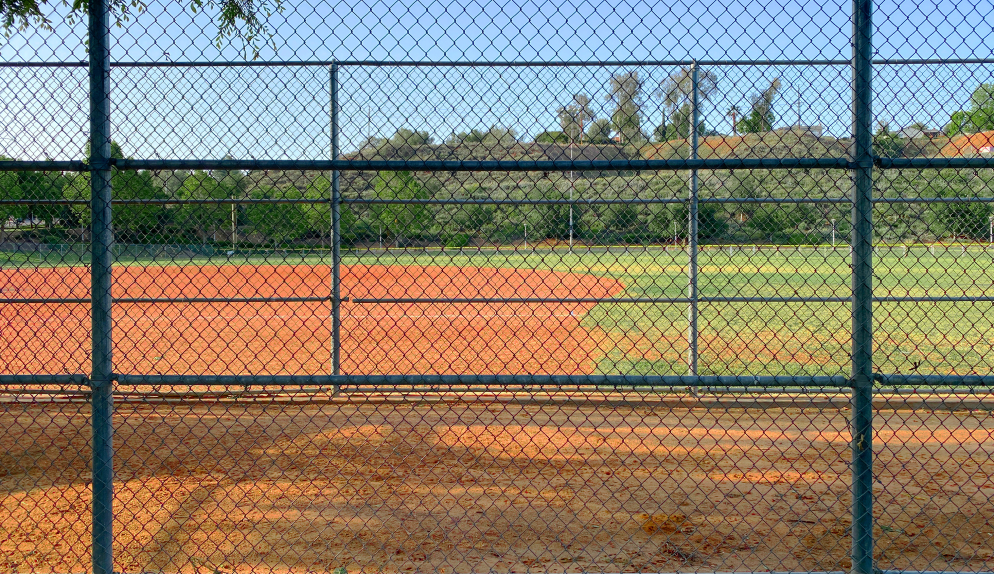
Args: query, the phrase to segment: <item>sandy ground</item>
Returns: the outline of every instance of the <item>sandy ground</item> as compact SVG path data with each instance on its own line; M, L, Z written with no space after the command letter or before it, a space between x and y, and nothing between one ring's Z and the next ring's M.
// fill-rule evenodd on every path
M619 294L625 286L612 279L565 272L497 268L392 266L342 266L342 296L351 299L342 304L342 371L355 374L461 373L592 373L603 354L599 340L580 324L594 303L354 303L354 299L393 298L597 298ZM331 370L331 319L328 301L309 302L116 303L113 310L115 372L136 374L330 374ZM229 266L121 266L114 269L113 296L119 298L329 297L331 284L329 267L307 265ZM8 373L89 373L90 322L87 304L20 303L0 305L0 365ZM87 267L0 270L5 298L88 298L90 279Z
M667 408L617 404L523 404L511 401L379 403L346 397L321 405L219 403L211 405L121 405L116 416L116 570L127 572L188 572L325 571L344 566L351 572L469 572L843 570L849 567L850 495L848 409ZM881 411L876 414L876 564L881 569L991 570L994 532L994 418L986 411ZM88 407L84 404L6 404L0 409L0 428L11 429L0 440L0 571L78 572L89 569Z

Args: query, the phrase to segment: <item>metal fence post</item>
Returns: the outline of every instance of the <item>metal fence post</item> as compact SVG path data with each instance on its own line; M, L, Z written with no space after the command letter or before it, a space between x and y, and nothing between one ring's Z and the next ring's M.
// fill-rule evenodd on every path
M698 250L698 175L696 169L691 169L689 192L688 267L688 296L690 300L688 308L688 374L695 377L698 373L698 264L697 260ZM690 133L690 159L698 159L698 132L699 112L698 91L699 73L696 61L691 64L692 93L691 102L692 107Z
M331 184L331 224L332 246L332 291L331 296L332 318L332 375L340 375L340 332L341 328L340 309L340 273L341 257L340 246L341 242L340 223L340 191L339 170L333 170ZM339 146L339 131L338 114L339 110L338 93L338 76L339 66L337 62L330 65L331 133L331 160L337 160L340 153Z
M853 188L852 287L853 292L852 345L853 412L852 417L853 458L852 475L853 484L852 569L853 574L873 574L872 508L873 504L872 399L872 353L873 349L872 284L872 173L871 98L872 63L871 24L872 0L853 0L853 116L854 152Z
M112 419L114 408L112 372L112 302L111 295L113 234L111 216L111 149L109 92L110 86L109 14L108 0L91 0L88 18L89 52L90 122L91 233L91 281L92 393L91 414L92 436L92 562L94 574L113 574L113 432Z

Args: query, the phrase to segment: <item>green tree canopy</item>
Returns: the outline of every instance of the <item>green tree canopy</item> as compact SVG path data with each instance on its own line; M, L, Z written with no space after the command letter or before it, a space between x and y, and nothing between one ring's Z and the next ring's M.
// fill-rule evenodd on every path
M654 134L656 140L660 142L689 137L691 123L692 101L694 89L692 66L684 66L672 74L658 86L656 94L662 101L664 113L661 123ZM706 69L698 70L697 93L699 103L708 100L718 91L718 78L715 72ZM670 133L671 128L678 133Z
M218 44L227 39L237 39L242 41L246 54L251 51L253 58L257 58L262 44L270 39L272 35L266 23L266 18L274 13L283 12L283 0L189 0L188 8L192 13L209 10L218 12L217 20L218 32L216 39ZM24 30L33 26L51 31L49 0L0 0L0 25L8 34L14 29ZM146 8L146 3L136 0L109 0L110 11L117 24L122 25L136 13L142 13ZM69 8L68 19L70 24L86 19L90 4L89 0L60 0L51 3Z
M592 121L587 131L586 142L597 144L605 144L610 143L611 125L611 120L606 118L600 118Z
M971 95L968 109L955 112L950 116L950 121L945 128L946 134L951 137L963 133L971 133L994 130L994 83L981 83Z
M307 211L307 205L299 203L251 203L246 205L245 214L254 231L260 233L266 237L269 242L278 245L288 244L302 237L310 228ZM249 194L251 199L299 199L304 196L295 188L277 189L270 187L258 187Z
M426 204L374 204L373 212L374 217L387 235L391 237L397 245L403 245L413 236L417 235L427 227L431 220L431 214ZM428 199L428 194L409 171L390 172L380 171L373 183L377 199Z
M883 157L899 157L903 155L904 147L904 141L898 136L897 132L891 131L887 122L878 122L878 130L872 135L873 151L875 155Z
M750 114L738 122L738 131L744 133L757 133L771 130L775 119L772 109L775 99L781 88L780 78L775 78L767 88L753 95L750 99Z
M569 143L569 137L563 131L544 131L535 136L535 143L554 143L565 144Z
M0 172L0 199L13 200L18 200L23 199L23 194L19 179L15 172ZM27 212L26 206L22 205L0 203L0 242L4 241L6 237L6 230L9 220L13 219L15 220L23 218ZM0 156L0 160L6 160L13 159Z
M149 242L150 238L158 233L169 216L165 206L136 203L129 204L117 204L112 207L113 226L117 239L124 242L141 243ZM112 196L114 200L143 200L160 199L164 197L160 187L156 185L154 173L146 171L123 171L113 167L111 176ZM85 171L63 179L62 196L68 199L79 199L88 200L90 196L90 174ZM77 223L85 227L89 226L91 215L89 204L72 205L72 213ZM118 142L111 141L111 157L124 160L125 156ZM85 150L87 163L89 162L90 150L88 146Z
M637 71L630 71L612 75L609 81L609 88L606 100L615 104L615 108L612 113L611 120L612 127L621 137L622 144L637 144L645 139L641 131L642 113L642 94L644 81L640 79Z
M557 113L562 131L566 136L569 143L578 142L582 143L584 132L584 126L590 122L593 118L594 114L590 106L590 98L583 94L575 94L572 99L571 103L560 108Z
M211 235L230 226L231 216L231 206L212 203L189 203L180 205L175 211L174 221L185 235L193 236L202 241L210 239ZM194 200L201 199L229 199L235 197L235 189L217 180L208 173L201 171L195 171L187 177L177 194L178 199Z

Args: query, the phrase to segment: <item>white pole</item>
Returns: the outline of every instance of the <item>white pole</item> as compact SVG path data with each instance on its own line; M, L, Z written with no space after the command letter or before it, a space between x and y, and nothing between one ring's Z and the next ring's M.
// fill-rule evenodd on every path
M522 225L524 225L524 248L526 249L528 248L527 237L527 224L526 222Z
M831 219L832 227L832 244L833 250L834 250L836 243L836 219L832 218L834 219Z

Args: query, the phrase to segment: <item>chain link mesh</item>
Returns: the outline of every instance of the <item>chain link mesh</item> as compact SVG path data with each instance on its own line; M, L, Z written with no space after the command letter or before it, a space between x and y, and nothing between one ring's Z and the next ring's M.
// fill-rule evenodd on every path
M217 4L196 11L170 1L111 7L109 117L91 117L91 39L85 16L66 5L51 6L50 29L10 29L0 50L0 565L8 572L646 572L845 571L901 571L991 571L994 557L992 373L994 330L994 14L989 3L882 3L872 8L872 82L859 80L861 6L789 3L517 3L364 1L247 4L266 18L260 34L223 32ZM101 247L99 179L109 176L114 244ZM107 256L111 262L111 332L96 319L108 293L95 292ZM112 429L113 492L104 487L101 443ZM112 569L103 562L100 527L112 526ZM102 370L103 348L112 348L112 382ZM112 385L113 415L104 412L104 383ZM112 500L113 524L97 507ZM109 118L109 151L100 141Z

